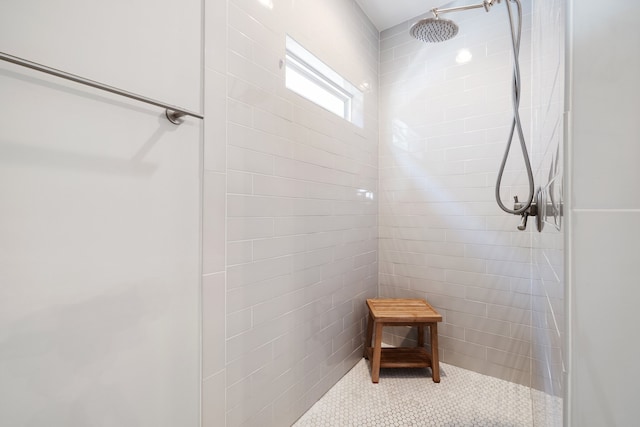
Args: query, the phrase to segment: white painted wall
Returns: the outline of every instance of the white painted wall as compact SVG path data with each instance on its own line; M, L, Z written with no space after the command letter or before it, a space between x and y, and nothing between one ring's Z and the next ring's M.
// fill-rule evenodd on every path
M107 2L76 0L57 0L53 2L38 0L25 0L18 2L3 2L0 30L1 51L90 79L196 111L201 110L201 95L199 91L201 78L201 52L202 48L201 1L187 0L179 4L149 0L115 0Z
M0 424L15 426L45 425L71 427L93 425L144 426L199 426L200 337L199 234L200 143L203 129L199 120L189 119L179 128L165 121L163 110L0 62L0 359ZM142 2L103 5L99 2L56 2L56 11L48 2L5 3L0 19L0 38L3 51L189 108L200 109L200 2L186 1L178 14L173 3L160 7ZM157 41L174 25L188 28L175 36L187 49L157 49Z
M637 397L640 393L640 368L637 362L640 350L637 338L636 301L640 296L637 267L640 251L637 243L640 236L640 193L636 190L640 178L637 160L640 156L640 122L637 115L640 110L640 60L637 54L640 50L640 29L637 24L640 8L637 2L620 3L613 8L602 8L591 2L573 1L570 9L572 43L571 138L571 184L572 196L570 202L572 226L571 244L571 325L570 406L571 426L634 426L640 416Z

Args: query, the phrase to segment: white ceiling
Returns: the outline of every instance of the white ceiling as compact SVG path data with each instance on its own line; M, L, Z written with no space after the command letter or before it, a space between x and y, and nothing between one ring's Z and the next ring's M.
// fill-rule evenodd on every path
M380 32L416 16L423 14L440 5L447 2L447 0L356 0L356 1Z

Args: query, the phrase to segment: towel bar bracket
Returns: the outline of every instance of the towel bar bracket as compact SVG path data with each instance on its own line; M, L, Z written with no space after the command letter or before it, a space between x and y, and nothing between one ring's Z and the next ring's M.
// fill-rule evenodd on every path
M178 125L182 124L184 120L181 118L187 115L186 113L169 109L165 109L165 115L168 120L172 123L176 125Z

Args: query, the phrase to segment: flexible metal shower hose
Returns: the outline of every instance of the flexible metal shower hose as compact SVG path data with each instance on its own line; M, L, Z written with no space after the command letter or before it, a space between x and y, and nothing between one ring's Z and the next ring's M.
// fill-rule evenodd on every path
M534 179L528 152L522 128L519 112L519 108L521 84L519 61L519 53L522 28L522 9L520 0L506 0L507 8L511 30L512 48L514 59L513 83L512 90L513 118L510 131L502 161L496 182L495 191L495 195L497 203L503 211L516 215L523 214L531 206L534 195ZM511 209L504 205L501 199L500 194L501 184L506 163L509 155L511 144L513 140L515 129L518 134L528 177L529 193L527 200L520 209ZM515 28L510 2L515 2L517 6L518 24Z

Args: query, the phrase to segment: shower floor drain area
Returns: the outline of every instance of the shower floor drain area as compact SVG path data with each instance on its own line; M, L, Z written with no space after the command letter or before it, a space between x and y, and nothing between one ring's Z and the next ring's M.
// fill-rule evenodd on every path
M480 374L453 366L441 363L441 383L432 383L429 369L382 369L380 384L372 384L368 366L364 358L293 425L297 427L310 426L319 427L356 426L360 427L409 426L533 426L531 390L527 387Z

